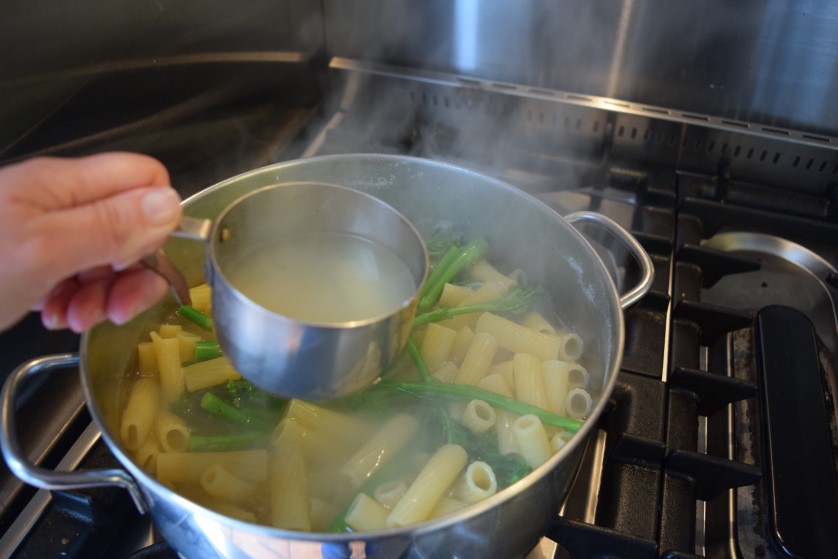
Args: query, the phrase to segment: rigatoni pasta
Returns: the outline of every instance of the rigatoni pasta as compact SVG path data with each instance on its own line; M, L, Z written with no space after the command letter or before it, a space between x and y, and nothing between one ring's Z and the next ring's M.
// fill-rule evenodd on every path
M505 275L484 257L450 277L434 307L420 307L420 313L441 313L413 328L412 336L418 350L396 362L379 383L365 392L333 402L310 402L273 396L248 383L222 354L209 333L184 319L153 327L137 347L137 366L125 402L119 437L141 466L169 488L212 510L249 522L302 531L364 531L408 525L455 512L499 492L550 459L570 438L593 407L597 370L588 375L583 340L563 323L552 318L549 305L538 303L508 304L516 297L536 295L538 286L523 288L525 274L521 270ZM208 286L192 287L196 308L210 316L212 308ZM435 399L439 387L461 396ZM421 396L411 390L433 389Z

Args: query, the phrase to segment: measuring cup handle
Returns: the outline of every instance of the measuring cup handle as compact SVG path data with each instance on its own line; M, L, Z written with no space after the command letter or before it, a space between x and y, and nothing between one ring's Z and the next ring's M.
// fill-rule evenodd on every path
M191 305L191 300L188 283L184 275L166 256L162 249L143 257L140 261L142 265L161 276L171 287L175 300L181 305ZM178 226L170 235L174 237L203 241L208 241L212 228L212 221L207 219L194 218L182 216Z
M19 479L38 488L62 490L103 486L117 486L128 490L139 511L145 513L147 508L138 484L124 469L106 469L69 472L47 470L31 463L20 448L16 434L15 403L20 387L29 376L64 368L77 367L79 363L79 354L71 353L36 358L21 365L7 378L0 394L0 449L9 468Z
M654 277L654 268L650 257L640 243L625 229L612 219L604 215L594 212L581 211L569 214L564 218L570 223L589 222L600 226L618 238L629 252L637 261L640 266L642 275L637 285L619 297L621 308L625 309L635 303L649 291L652 285Z

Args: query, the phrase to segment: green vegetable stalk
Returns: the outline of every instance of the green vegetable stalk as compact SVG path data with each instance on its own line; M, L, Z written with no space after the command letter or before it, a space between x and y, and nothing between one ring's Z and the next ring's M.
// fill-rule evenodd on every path
M437 265L426 283L422 296L419 302L419 309L423 311L431 308L438 300L446 283L450 281L462 270L470 266L485 256L489 250L488 242L482 237L469 243L458 251L455 257L449 258L450 249Z
M417 368L421 377L424 382L429 382L433 380L425 362L420 353L418 348L412 338L409 338L406 347L409 355L414 364Z
M483 400L495 407L519 415L533 414L540 419L543 424L561 428L574 433L583 425L581 421L557 415L540 408L515 399L469 385L450 384L435 382L414 383L391 381L382 381L369 390L383 394L401 392L415 396L442 400L466 402L476 399Z
M193 307L186 305L181 305L177 310L178 314L194 323L206 331L213 331L213 322L210 317Z
M193 357L195 361L203 361L221 357L223 354L218 343L211 341L197 341L195 344L195 349Z
M521 314L537 307L543 303L547 297L547 291L539 286L529 288L516 287L509 290L506 296L500 299L461 307L441 308L418 315L414 320L413 327L418 327L428 323L442 321L456 316L478 312L491 312L497 314Z
M215 417L236 425L255 428L264 431L272 429L272 425L264 423L252 417L223 400L211 392L205 392L201 399L200 407Z

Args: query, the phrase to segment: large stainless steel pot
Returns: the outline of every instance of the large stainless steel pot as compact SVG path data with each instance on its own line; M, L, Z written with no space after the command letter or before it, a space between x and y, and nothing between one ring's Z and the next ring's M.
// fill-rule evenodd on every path
M219 183L184 202L185 214L211 219L241 194L279 182L318 182L343 185L368 192L398 208L423 233L440 224L449 224L468 237L486 235L495 253L510 267L522 267L532 282L543 284L552 292L556 313L586 341L584 363L602 390L590 418L571 442L531 475L490 498L454 515L407 528L345 535L292 532L243 523L202 508L167 489L135 465L118 443L120 404L135 343L166 312L161 306L124 326L100 325L82 337L80 357L82 380L90 413L102 429L103 438L126 470L72 473L47 472L25 462L14 436L13 400L21 383L28 375L78 363L77 356L55 356L24 364L7 381L2 393L3 453L12 470L25 481L41 487L60 488L113 484L129 488L139 507L148 510L165 539L185 557L197 559L216 557L302 558L346 556L355 558L370 557L435 558L450 557L513 557L523 555L542 537L574 478L586 442L613 389L622 354L624 337L622 310L649 290L652 279L651 261L636 241L612 221L596 214L573 214L564 218L520 190L473 172L434 161L395 156L349 155L312 158L265 167ZM597 222L615 233L640 262L644 273L640 283L620 298L604 265L590 245L570 223L582 220ZM189 241L171 240L166 251L194 283L199 281L204 257Z

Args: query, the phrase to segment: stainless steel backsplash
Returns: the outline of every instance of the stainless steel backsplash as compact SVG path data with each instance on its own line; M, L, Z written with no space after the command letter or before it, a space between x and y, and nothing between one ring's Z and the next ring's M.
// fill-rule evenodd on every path
M745 121L836 135L838 124L838 4L821 1L772 0L757 2L732 2L724 0L681 2L630 0L521 0L513 2L470 0L365 0L361 1L325 0L326 44L329 55L370 60L638 102Z

